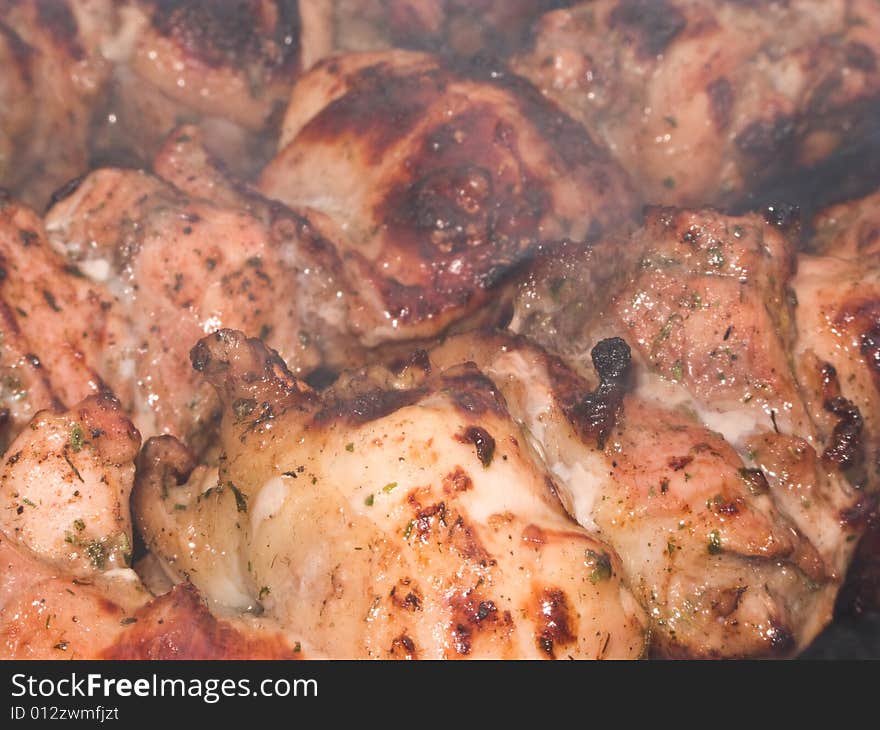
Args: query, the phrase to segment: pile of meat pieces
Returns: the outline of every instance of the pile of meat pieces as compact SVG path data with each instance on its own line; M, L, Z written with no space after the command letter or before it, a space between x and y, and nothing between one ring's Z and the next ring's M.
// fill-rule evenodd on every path
M11 657L170 657L585 658L790 656L805 648L828 622L880 488L880 192L830 207L808 221L781 204L739 215L722 212L777 176L806 174L865 136L878 119L877 11L869 1L732 4L706 0L604 0L552 10L558 3L491 4L464 37L459 3L376 2L356 16L346 2L167 3L9 2L0 21L0 53L7 55L0 92L27 99L0 118L0 176L13 193L0 198L0 404L3 463L0 472L0 655ZM877 566L867 539L859 556L862 604L870 605ZM431 55L453 33L458 57ZM508 59L464 58L478 46Z

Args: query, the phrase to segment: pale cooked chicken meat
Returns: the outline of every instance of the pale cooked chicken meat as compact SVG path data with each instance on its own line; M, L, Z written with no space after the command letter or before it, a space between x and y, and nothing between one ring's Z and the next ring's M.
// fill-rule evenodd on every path
M796 620L788 628L798 648L830 620L833 601L863 525L849 517L860 505L863 483L849 467L858 450L859 408L843 397L834 401L813 390L814 379L801 378L802 350L815 325L806 325L789 289L795 256L784 229L792 221L778 208L767 223L757 215L735 218L708 211L697 212L656 209L649 211L644 228L621 241L602 242L589 251L548 257L531 272L513 299L512 328L536 338L582 373L589 373L588 352L602 337L619 336L631 345L635 361L634 390L623 403L623 429L605 449L614 467L608 472L612 483L625 484L628 477L648 493L645 505L663 506L681 493L700 497L688 507L704 517L714 514L725 524L684 533L694 540L703 539L710 554L763 557L793 584L770 587L768 594L783 602ZM749 492L764 502L772 529L762 538L735 534L749 522ZM678 629L659 644L692 650ZM604 288L582 294L578 283L599 282ZM614 256L621 245L629 248L629 265ZM724 643L736 634L730 629L715 638ZM631 552L607 537L626 560ZM710 652L731 650L709 644ZM661 601L659 617L669 620Z
M880 526L877 511L877 499L880 492L880 192L866 198L837 206L823 212L814 223L815 234L810 242L810 252L799 256L797 274L791 283L798 300L797 311L798 342L794 357L804 380L812 384L812 411L817 422L837 436L838 445L832 456L864 490L859 502L846 517L856 525L869 524L851 571L850 600L860 610L876 610L880 605Z
M597 0L547 14L537 25L533 47L516 58L512 68L529 78L608 144L639 186L647 202L690 205L729 203L773 175L786 173L789 177L876 132L880 78L880 13L874 0L808 0L737 2L726 0Z
M4 450L37 412L45 408L69 407L87 396L105 390L102 354L114 344L111 298L104 288L87 280L79 270L51 248L40 219L31 209L5 197L0 197L0 354L0 450Z
M419 357L393 371L378 367L353 373L319 396L291 375L279 357L236 331L223 330L202 340L192 351L193 366L215 384L225 404L219 473L208 474L200 467L183 483L190 465L181 446L167 436L147 443L145 454L150 463L140 474L133 502L144 540L177 578L187 577L218 606L262 612L295 633L304 635L316 650L329 656L355 658L553 658L637 657L643 652L646 638L643 612L620 580L620 559L607 545L576 524L561 508L550 475L490 381L477 368L465 364L431 373Z
M227 206L187 195L161 179L139 170L99 169L86 177L48 212L45 222L54 246L106 296L117 322L116 338L101 352L102 364L93 365L121 399L144 434L173 433L197 448L206 446L220 408L212 390L192 375L187 351L202 335L230 324L266 339L300 369L308 371L320 362L308 337L300 325L297 303L298 275L296 219L287 226L253 216L230 196ZM183 132L175 139L187 139Z
M291 205L313 208L309 219L337 250L353 299L346 323L366 346L435 335L485 302L492 288L535 251L541 241L593 237L631 216L634 202L625 175L580 126L543 98L530 84L497 68L468 63L454 68L429 55L400 51L372 54L355 54L322 61L296 84L282 129L278 154L259 178L262 193Z
M193 587L180 586L154 599L131 568L132 536L128 500L135 474L134 460L140 445L140 437L115 400L106 396L92 396L65 412L41 411L7 451L0 467L0 659L93 658L279 658L296 656L295 645L265 621L242 619L219 620L208 612Z
M829 622L835 605L880 608L880 193L829 208L801 231L793 207L776 204L761 214L724 215L779 196L815 209L872 184L880 95L880 7L875 0L424 0L56 0L0 0L0 189L0 272L0 658L494 658L783 657L801 652Z
M101 54L99 46L112 12L112 4L106 0L3 0L0 4L0 186L10 189L28 203L41 208L47 203L53 190L86 169L89 157L90 128L93 106L97 103L111 68Z

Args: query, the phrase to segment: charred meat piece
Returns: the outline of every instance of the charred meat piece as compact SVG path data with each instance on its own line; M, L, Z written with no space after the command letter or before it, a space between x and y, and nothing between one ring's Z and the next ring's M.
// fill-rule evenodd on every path
M366 346L433 335L483 304L497 283L533 255L543 240L587 239L630 218L634 202L626 177L600 145L594 143L584 128L542 98L536 88L499 67L476 64L446 65L429 55L394 50L386 53L350 55L318 63L295 87L282 130L278 154L262 174L259 187L269 197L317 211L309 217L336 249L358 303L350 308L350 323Z

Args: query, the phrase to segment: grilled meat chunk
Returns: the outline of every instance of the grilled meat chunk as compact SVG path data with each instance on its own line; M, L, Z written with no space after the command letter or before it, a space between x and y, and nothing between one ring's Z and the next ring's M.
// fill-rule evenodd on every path
M569 519L555 495L552 479L494 387L475 367L465 365L428 373L415 363L393 371L377 366L347 375L319 396L293 377L278 356L237 332L224 330L204 338L192 351L193 366L214 384L225 404L219 469L210 475L200 466L186 480L187 456L171 438L147 443L151 467L143 469L133 498L145 543L180 577L189 576L218 608L263 612L296 634L307 630L317 652L350 658L637 657L645 647L644 615L620 579L620 561L612 549Z
M536 28L533 48L519 56L512 65L608 144L634 179L648 202L671 205L727 204L774 176L784 174L790 177L875 133L880 89L880 13L874 0L811 0L736 2L729 0L597 0L547 14Z
M623 401L624 424L631 418L651 424L620 432L609 456L617 466L607 471L624 483L628 474L661 498L648 505L664 504L683 475L688 477L679 489L705 498L705 509L726 523L725 528L702 526L693 535L705 538L710 555L725 553L725 530L740 528L744 496L728 494L735 482L765 503L777 532L772 541L751 539L731 550L771 550L763 555L773 563L784 553L801 573L795 584L771 589L796 615L793 646L803 647L831 617L831 607L863 525L846 517L861 504L862 486L852 465L859 461L857 444L863 418L847 394L830 393L804 371L817 360L809 352L816 327L809 314L818 298L796 305L792 287L800 293L802 285L791 277L796 262L791 230L779 227L792 222L780 216L727 217L711 210L683 211L660 208L649 210L644 227L630 236L603 241L586 250L570 247L537 263L513 296L511 327L540 341L584 377L590 377L590 351L597 343L611 336L622 337L633 350L632 399ZM675 636L661 632L660 650L674 654L740 653L724 632L704 643L675 629ZM652 443L647 455L628 461L623 452ZM626 560L628 551L606 536ZM636 475L650 473L647 483ZM693 501L688 508L700 515Z
M342 294L350 297L346 322L365 346L432 336L484 303L493 287L534 252L542 240L589 238L630 218L634 201L625 176L581 126L543 99L531 85L499 68L465 64L455 69L428 55L394 50L386 53L349 55L320 63L296 84L283 126L278 154L262 174L259 187L265 195L295 206L312 207L311 221L337 251L347 282Z

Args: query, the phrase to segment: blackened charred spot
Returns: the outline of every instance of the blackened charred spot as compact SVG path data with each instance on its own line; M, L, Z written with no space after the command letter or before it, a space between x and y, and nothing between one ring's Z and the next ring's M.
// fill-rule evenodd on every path
M331 102L300 131L300 139L316 142L334 140L344 135L356 134L368 156L367 163L378 164L389 147L407 135L425 116L429 103L444 87L446 80L441 72L406 76L394 75L385 64L380 63L361 70L351 78L349 92Z
M415 403L425 394L425 390L420 388L408 390L388 390L376 388L347 399L337 399L320 410L314 417L314 422L319 425L328 423L340 419L353 425L358 425L384 417L400 409Z
M67 2L59 0L37 0L36 5L38 19L41 27L48 30L57 45L66 49L74 59L81 60L85 55L78 37L78 28L76 20Z
M873 50L865 44L860 42L852 41L846 45L845 51L846 65L855 69L866 72L872 72L876 70L877 66L876 56Z
M447 511L446 503L442 501L423 508L411 494L408 500L415 510L415 515L413 520L409 522L404 534L407 538L411 536L426 545L433 536L441 534L447 526L451 517Z
M800 223L800 210L798 206L782 202L766 205L762 211L764 219L767 223L776 227L784 231L795 229Z
M651 57L662 53L677 35L682 32L687 24L686 18L681 11L667 0L621 0L609 15L609 26L634 32L638 35L635 40L639 53L644 57Z
M47 206L47 210L51 209L55 204L71 196L79 187L85 178L87 173L85 173L70 180L62 185L51 194L50 200Z
M512 625L512 618L508 612L500 613L494 601L481 596L473 591L463 594L454 595L450 601L450 606L452 610L451 623L452 644L458 654L465 656L471 653L473 642L480 633L499 630L508 632Z
M456 466L454 470L443 477L443 489L445 493L450 494L456 492L470 491L473 487L473 482L469 475L459 466Z
M402 634L393 640L389 653L392 659L407 660L414 660L418 659L418 654L415 643L407 634Z
M868 365L873 371L878 378L880 378L880 321L878 321L861 335L860 351Z
M795 640L791 629L776 619L770 619L768 628L766 630L765 634L769 642L770 649L772 654L778 656L785 656L795 648Z
M220 3L209 0L194 0L184 3L173 0L158 0L152 19L153 26L160 34L171 37L188 52L209 66L218 67L228 64L237 68L274 70L296 65L300 46L300 21L298 3L294 0L277 0L272 3L277 14L274 27L265 29L254 19L261 17L259 3L254 0L232 0Z
M422 594L418 587L413 584L412 580L408 578L403 578L391 589L390 596L394 605L404 610L412 612L421 611L423 600Z
M496 446L495 440L488 431L479 427L468 427L464 432L456 437L461 443L472 443L475 447L477 456L483 467L489 467L493 459Z
M503 416L507 414L506 405L490 379L478 371L475 366L469 364L465 366L464 372L444 375L441 380L443 390L454 402L458 408L470 415L479 416L489 413Z
M720 77L709 83L706 90L709 101L710 112L714 125L718 131L725 131L730 124L734 100L734 92L730 81L724 77Z
M566 594L559 588L545 588L535 592L534 598L535 604L535 622L538 629L536 633L536 641L539 648L549 657L556 658L556 648L573 643L576 639L571 622L569 604Z
M862 437L863 421L861 414L857 406L847 399L840 396L826 400L823 404L824 409L838 417L838 421L833 430L829 444L822 455L822 460L827 464L834 465L845 471L862 465L864 461L864 446Z
M509 72L505 63L497 59L480 55L466 60L457 59L450 65L463 77L490 84L511 94L519 110L537 130L555 153L556 162L564 168L571 169L581 166L587 166L610 159L607 152L593 141L585 127L567 115L547 100L538 88L524 78ZM512 150L515 140L515 131L507 123L494 124L490 138L500 145Z
M789 148L794 140L795 125L791 117L779 116L772 120L756 120L743 129L735 138L735 142L738 148L742 153L756 162L770 162L779 156Z
M674 471L682 470L692 462L694 457L689 454L681 456L671 457L667 461L668 466Z
M878 502L877 495L862 495L852 506L841 511L840 520L846 526L852 528L863 528L867 526L875 519Z
M481 543L471 526L467 524L461 515L456 515L447 535L451 545L462 558L481 567L489 567L494 566L496 562Z
M770 490L769 484L763 470L756 468L741 468L738 473L751 494L757 496L768 493Z
M631 364L631 350L623 339L617 337L603 340L596 344L591 352L594 367L600 379L600 384L593 392L585 395L575 403L563 407L568 418L578 430L582 438L595 438L598 448L603 448L608 437L615 424L623 403L623 398L630 385L628 381Z
M419 230L430 234L432 244L444 253L458 253L468 248L488 242L492 225L493 181L487 169L474 165L463 165L453 168L439 168L431 170L408 190L408 195L399 209L404 222Z
M423 374L427 375L431 373L431 365L429 356L427 351L423 349L417 349L411 353L408 357L395 360L388 365L390 371L399 376L411 370L421 371Z

